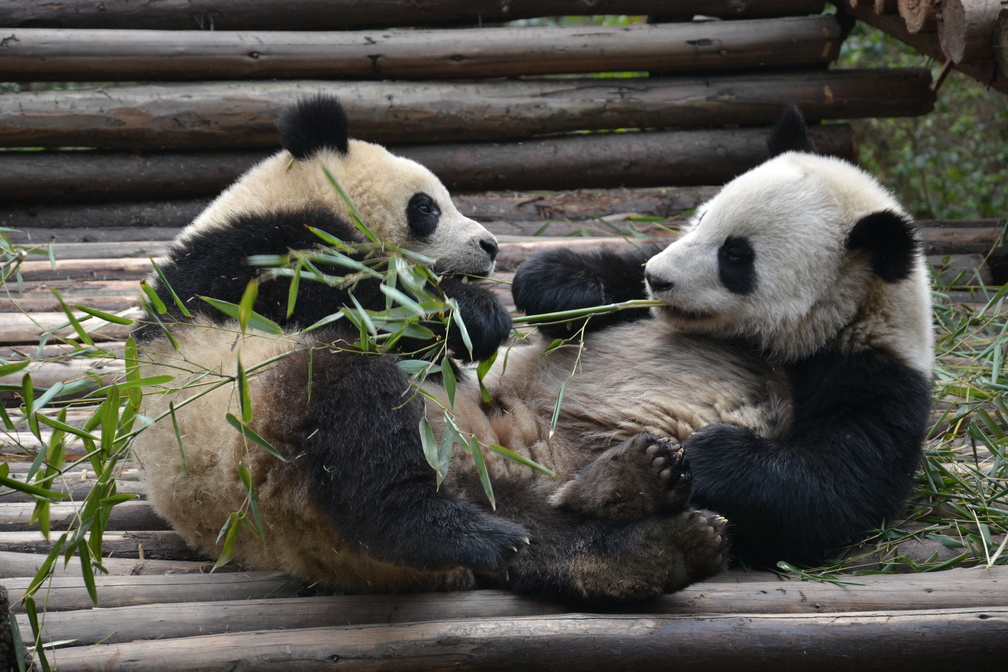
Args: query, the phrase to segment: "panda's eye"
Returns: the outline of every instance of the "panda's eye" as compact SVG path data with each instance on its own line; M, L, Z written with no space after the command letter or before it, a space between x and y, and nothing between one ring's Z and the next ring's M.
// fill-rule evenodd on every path
M436 202L427 193L419 192L411 197L406 210L407 225L414 235L423 237L431 235L437 226L441 212Z
M755 252L750 241L746 238L740 237L728 237L718 250L718 267L720 279L726 288L733 293L740 294L748 294L754 290L756 282L755 263Z

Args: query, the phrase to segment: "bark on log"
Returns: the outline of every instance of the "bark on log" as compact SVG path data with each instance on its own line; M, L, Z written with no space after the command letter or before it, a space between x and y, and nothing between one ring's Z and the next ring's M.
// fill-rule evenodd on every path
M111 556L123 558L146 558L165 560L209 560L198 553L188 548L176 532L160 531L137 531L109 533L102 536L103 553ZM45 539L37 532L1 532L0 537L0 551L6 551L30 553L47 553L51 550L53 542ZM53 535L54 539L59 535Z
M0 207L0 225L19 230L7 234L12 243L31 245L51 244L56 259L92 258L98 255L112 258L159 256L164 248L164 242L172 239L180 227L189 223L208 203L209 199L188 201L119 203L104 205ZM548 193L482 192L453 194L453 200L463 214L482 223L496 234L535 235L546 220L578 221L631 213L644 216L671 218L695 207L715 194L716 187L697 186L630 189L579 190ZM62 181L57 178L48 183L55 190L61 189ZM0 183L3 179L4 153L0 153ZM41 202L46 198L41 186L35 202ZM67 174L64 178L73 182L73 174ZM145 226L154 221L159 226Z
M995 25L994 49L999 71L1002 73L1008 73L1008 4L999 13Z
M224 633L373 624L397 624L455 619L495 619L557 615L570 611L568 605L490 590L484 591L406 595L331 596L253 601L205 601L195 594L187 595L201 601L174 601L168 609L165 604L49 612L46 616L47 631L56 639L75 639L77 644L114 643L153 638L167 639ZM609 610L618 613L685 615L708 614L826 614L873 611L1004 607L1003 580L989 579L979 570L953 570L925 577L884 576L871 578L861 586L842 586L778 580L738 583L718 581L695 584L678 593L645 603Z
M654 187L721 184L768 158L765 128L730 128L722 129L574 135L515 142L391 146L392 151L420 162L437 174L453 194L494 190L564 190L589 188ZM162 183L170 194L212 197L220 190L204 191L198 179L192 183L174 179L175 172L221 174L228 168L226 154L223 166L210 157L195 156L191 172L187 162L176 163L177 154L170 155L170 169L158 166L156 156L143 160L152 166L151 172L130 172L138 163L131 158L82 152L54 153L0 152L0 200L37 204L50 202L69 192L78 198L115 196L132 201L134 184L140 194L157 191ZM62 222L74 227L105 225L106 210L93 211L56 208L25 208L0 207L0 222L57 228ZM193 204L176 207L170 204L161 209L140 206L136 217L124 206L107 225L119 227L134 221L143 226L181 226L191 221ZM812 126L811 139L819 152L853 159L854 141L849 125ZM106 174L92 191L87 187L90 173L99 170ZM236 178L246 164L231 164ZM36 181L23 175L40 175Z
M209 574L213 567L213 562L150 560L103 558L102 565L108 572L108 576L173 575L182 574ZM9 578L33 578L46 560L47 555L0 551L0 578L6 583ZM79 563L71 563L65 566L61 561L53 564L54 577L74 577L80 580L81 572ZM215 571L217 575L238 571L228 565ZM160 611L165 611L163 606Z
M52 657L61 669L77 669L85 665L135 671L234 669L243 666L243 661L268 661L268 669L322 670L336 665L352 670L416 669L513 670L527 667L539 670L568 670L663 669L673 660L678 670L738 669L779 671L855 669L884 671L954 668L969 659L971 669L1000 669L1008 652L1008 607L986 609L955 609L903 612L885 611L827 616L811 615L641 616L570 615L561 617L455 620L400 624L241 633L57 650Z
M974 63L989 59L994 56L994 25L1002 6L1001 0L937 0L937 28L940 46L945 55L955 64Z
M188 575L95 576L95 583L101 607L170 603L179 601L180 596L189 595L191 600L219 601L295 597L302 584L279 572L215 572L211 574ZM80 575L54 578L45 588L47 610L52 611L88 609L94 606ZM21 599L31 582L31 578L15 578L2 581L10 592L12 601ZM16 606L15 611L24 610Z
M874 0L873 5L874 11L878 14L892 14L896 13L898 9L897 4L897 0Z
M145 501L128 501L116 505L111 510L108 522L105 529L109 531L149 531L170 529L168 523L158 516L151 505ZM35 507L33 503L21 503L9 502L5 496L0 503L0 533L38 530L38 524L30 522ZM52 503L50 507L51 529L55 531L66 530L80 510L80 506L70 503Z
M802 66L824 66L836 58L844 34L833 14L761 20L618 26L544 27L348 32L272 32L70 30L29 28L5 30L0 53L0 67L9 81L93 81L212 80L265 78L288 79L439 79L502 77L623 71L657 71L680 74Z
M898 10L906 25L908 32L914 34L923 32L928 33L936 32L937 22L934 0L898 0Z
M698 14L728 18L806 15L820 13L824 6L823 0L593 0L589 3L582 0L414 0L301 0L294 12L289 1L278 0L149 0L139 3L128 0L107 0L97 3L86 0L6 0L0 6L0 26L26 27L209 30L341 30L352 28L459 24L479 24L544 16L614 14L655 14L687 20Z
M848 70L703 79L551 80L501 81L489 83L283 82L244 84L201 83L182 86L137 86L98 91L27 92L0 96L0 145L10 147L53 147L86 146L105 148L148 149L276 146L275 118L281 107L299 97L324 91L339 95L345 107L353 137L389 144L405 144L423 138L425 142L514 139L574 131L639 128L675 128L772 124L787 104L798 103L809 119L920 115L932 110L934 99L928 69L901 69L864 71Z
M879 15L861 5L855 5L849 0L837 0L838 10L870 25L913 47L922 53L940 62L944 62L946 58L939 45L937 35L924 33L913 34L907 31L904 21L898 16ZM999 71L995 62L955 64L955 68L986 86L993 88L1004 93L1008 93L1008 71Z

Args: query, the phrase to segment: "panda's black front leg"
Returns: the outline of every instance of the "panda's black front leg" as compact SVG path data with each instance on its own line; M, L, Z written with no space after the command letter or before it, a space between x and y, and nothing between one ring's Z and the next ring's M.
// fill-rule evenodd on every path
M644 264L662 248L653 244L620 251L605 249L578 251L563 249L548 250L535 255L520 266L513 281L512 292L516 307L527 315L539 315L586 308L646 298L644 278ZM587 322L587 329L597 330L611 325L645 318L650 313L645 309L632 309L594 316ZM568 338L586 326L584 319L538 325L539 330L551 338Z
M349 549L392 564L426 570L466 567L478 571L502 571L529 543L525 527L495 515L485 507L436 486L434 472L425 460L419 438L419 423L424 411L422 398L411 390L406 376L397 368L396 357L372 356L335 349L317 349L311 353L311 396L305 392L304 378L309 366L309 352L298 353L281 362L284 378L270 382L279 393L303 395L284 405L302 410L288 421L302 454L296 458L308 470L317 500L328 510L332 523ZM273 427L262 427L264 435L277 430Z
M492 355L510 336L512 324L511 316L495 293L481 285L469 283L452 276L444 276L441 281L440 285L444 294L457 302L462 319L472 345L472 352L468 349L462 336L462 332L457 324L451 326L447 334L449 349L454 357L466 361L480 361Z
M693 502L716 511L731 520L733 555L751 565L772 566L782 560L794 563L815 563L830 552L874 528L899 509L911 491L929 416L930 384L924 375L888 358L869 354L857 356L820 355L791 366L795 420L787 435L777 439L759 437L746 428L717 424L704 428L683 442L694 475Z

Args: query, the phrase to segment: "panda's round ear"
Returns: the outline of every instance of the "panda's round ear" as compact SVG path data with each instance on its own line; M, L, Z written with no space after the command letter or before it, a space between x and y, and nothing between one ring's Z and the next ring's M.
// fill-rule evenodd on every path
M872 270L879 278L888 283L898 282L908 277L913 267L914 260L920 247L920 243L914 223L908 216L889 210L884 210L867 215L858 221L847 237L847 250L866 250L870 252Z
M768 136L767 141L770 156L774 157L789 151L812 152L812 147L808 137L807 126L803 115L797 105L790 105L778 120Z
M335 97L323 94L319 94L313 97L303 98L281 111L277 123L282 146L298 160L307 159L324 148L345 155L348 149L348 132L346 115L341 105Z

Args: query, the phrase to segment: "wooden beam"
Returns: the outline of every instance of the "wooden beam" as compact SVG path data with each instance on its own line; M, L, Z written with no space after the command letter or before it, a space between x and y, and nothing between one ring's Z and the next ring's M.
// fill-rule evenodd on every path
M314 82L199 83L172 86L137 86L95 91L46 91L0 95L0 147L54 147L85 146L129 150L276 147L275 119L282 106L302 96L325 92L340 96L348 115L352 137L389 144L408 144L422 137L425 142L497 141L576 131L643 128L678 128L772 124L787 104L799 103L808 119L821 119L920 115L931 111L935 97L929 88L930 72L921 69L861 70L765 74L699 79L555 79L480 83Z
M721 184L768 158L765 128L730 128L605 134L581 134L512 142L476 143L450 142L434 145L391 146L389 150L420 162L439 176L453 194L502 190L566 190L582 188L656 187ZM0 223L11 228L76 226L177 226L192 220L195 203L140 204L92 211L53 207L60 201L75 202L115 198L132 201L160 192L160 198L214 196L250 166L260 154L242 155L228 152L222 155L171 153L161 162L157 155L138 156L85 152L0 152ZM852 131L848 125L830 125L811 127L811 138L819 152L853 159L855 148ZM27 209L10 206L18 202L32 204ZM114 213L115 219L100 219Z
M903 20L897 16L875 14L870 6L848 0L837 0L836 4L839 11L864 22L913 47L925 55L942 63L947 59L940 47L936 34L923 32L915 34L909 32ZM985 85L1008 94L1008 71L999 70L994 62L956 64L954 68Z
M927 33L935 32L937 28L936 13L933 0L898 0L898 10L900 15L904 20L908 32L914 34L922 32Z
M259 631L54 650L50 658L62 669L101 668L140 671L229 669L250 660L268 661L269 669L326 669L336 664L350 670L412 669L417 670L472 669L481 671L522 669L563 670L663 669L673 661L676 670L736 669L786 671L857 669L865 672L955 668L967 659L972 669L1000 669L1008 652L1008 607L899 612L891 610L831 615L774 615L744 614L701 616L581 615L444 620L415 623L312 628L297 630Z
M460 24L480 25L487 23L545 16L619 14L631 15L654 14L687 20L698 14L728 18L806 15L821 13L825 4L823 0L591 0L508 0L304 0L299 0L296 12L287 0L188 0L180 4L178 0L149 0L139 3L128 0L108 0L98 3L87 0L5 0L0 6L0 26L20 27L204 30L343 30L352 28Z
M940 45L944 54L956 64L975 63L991 59L994 55L994 27L998 14L1003 6L1001 0L941 0L937 4L937 29Z
M94 254L94 243L107 243L109 257L138 256L160 256L164 248L162 241L170 240L179 228L191 222L209 203L209 198L181 201L150 201L63 205L0 205L0 226L18 230L7 234L12 243L43 246L51 242L56 259L71 259ZM579 220L625 214L665 217L673 217L693 208L713 195L715 188L708 186L593 189L546 192L478 192L453 194L453 200L463 214L489 226L493 232L534 236L546 220ZM66 162L67 174L52 174L48 183L58 190L71 177L73 162ZM35 185L35 203L45 203L47 199L41 185ZM0 167L4 166L4 153L0 152ZM135 175L135 181L143 181L144 175ZM130 193L126 187L123 198ZM58 202L58 197L47 200Z
M172 639L212 634L376 624L400 624L455 619L483 620L558 615L569 612L571 606L498 591L480 591L407 595L329 596L243 601L201 599L194 589L185 595L200 601L176 601L172 603L48 612L44 623L53 639L72 640L79 646L101 642L108 644L153 638ZM834 614L866 611L931 610L1003 607L1004 568L993 568L993 574L986 576L984 570L955 570L927 576L906 577L898 575L867 577L860 587L777 580L730 582L731 575L688 587L681 592L644 603L610 610L622 614L661 614L683 616L702 614ZM24 637L28 624L22 624Z
M4 30L6 45L0 52L5 78L11 81L73 81L210 80L265 78L290 79L440 79L501 77L623 71L660 71L668 75L799 66L825 66L836 58L844 34L833 14L758 20L615 26L484 28L441 30L395 30L342 32L77 30L26 28Z

